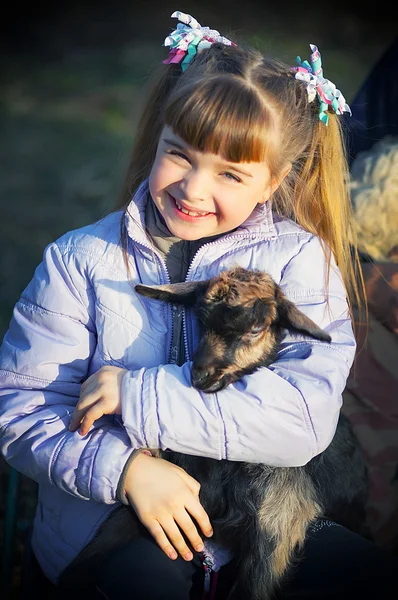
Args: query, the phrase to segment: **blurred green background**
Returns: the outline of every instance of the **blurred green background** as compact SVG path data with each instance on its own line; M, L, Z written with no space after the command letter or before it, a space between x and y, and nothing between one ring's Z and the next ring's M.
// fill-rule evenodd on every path
M247 1L239 5L224 1L214 2L140 2L117 0L100 3L83 0L79 2L37 3L25 7L23 15L17 5L3 24L2 42L3 52L0 126L3 133L0 149L2 166L0 185L1 210L0 263L0 338L4 335L10 319L13 305L31 278L46 245L68 230L87 224L113 209L120 190L143 97L142 89L152 68L168 55L162 41L178 22L169 17L174 10L182 10L195 16L202 25L209 25L236 39L273 53L294 64L296 55L309 58L309 43L315 43L321 49L326 76L336 83L350 102L371 69L394 37L396 24L389 14L376 14L363 3L359 6L328 3L327 7L289 2Z

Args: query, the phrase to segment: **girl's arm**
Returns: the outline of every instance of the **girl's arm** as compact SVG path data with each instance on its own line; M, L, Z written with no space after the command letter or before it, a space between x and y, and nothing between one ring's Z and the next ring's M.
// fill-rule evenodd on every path
M335 432L344 389L356 348L347 306L345 291L339 274L335 268L329 273L329 303L326 299L325 258L318 239L313 236L289 262L285 269L280 283L285 293L306 314L332 336L332 344L287 335L278 358L269 368L262 368L216 394L204 394L193 389L190 383L190 362L182 366L169 365L129 372L124 376L122 384L122 409L123 421L133 445L166 448L184 453L223 459L263 463L278 466L301 466L329 445Z
M91 498L101 503L112 503L121 498L124 489L138 516L170 558L177 558L176 550L187 560L193 559L187 541L195 548L203 547L195 522L205 535L211 535L211 526L207 515L199 501L199 483L178 467L156 458L135 455L134 448L124 428L114 422L113 417L104 417L97 420L84 437L69 430L71 416L78 401L83 382L87 377L89 365L96 343L96 332L92 315L94 299L88 288L89 278L84 276L85 266L75 264L74 254L63 253L55 243L46 249L43 262L15 308L13 318L0 350L0 449L9 464L36 482L49 482L67 492L83 499ZM118 373L123 370L112 367Z
M79 397L81 384L87 376L89 365L96 343L96 333L93 318L93 297L81 268L75 264L73 256L65 253L54 243L46 249L43 261L14 309L14 314L0 350L0 449L9 464L37 482L49 481L67 492L82 498L92 498L100 502L111 503L115 501L119 477L134 448L124 428L115 423L112 417L101 418L84 438L68 430L70 418Z

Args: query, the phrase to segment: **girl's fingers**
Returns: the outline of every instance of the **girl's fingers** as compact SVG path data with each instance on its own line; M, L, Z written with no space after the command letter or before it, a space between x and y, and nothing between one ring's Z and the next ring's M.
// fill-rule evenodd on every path
M80 411L75 409L72 415L71 420L69 424L69 431L75 431L79 428L82 417L83 417L84 411Z
M180 554L183 559L188 561L193 559L193 555L191 550L188 546L180 530L177 525L172 516L161 521L160 523L168 539L177 552Z
M185 509L183 509L175 514L174 517L175 521L180 529L182 530L189 541L192 548L198 552L202 551L204 547L203 542L201 538L198 533L197 529L189 515Z
M84 386L83 388L84 384L81 386L80 391L79 401L78 405L85 402L87 397L94 393L98 388L98 383L94 380L90 381L88 380L84 383L89 384Z
M171 544L159 522L154 521L150 524L144 524L155 540L160 548L161 548L170 559L175 560L178 556L176 551Z
M80 391L80 399L85 393L86 389L93 385L94 381L94 376L92 375L86 380L85 380L81 386Z
M181 467L177 467L181 470L180 475L183 480L190 490L195 496L199 497L200 487L201 487L199 482L191 476L183 469Z
M84 415L80 421L80 428L79 432L82 436L86 434L95 421L107 413L104 405L105 403L104 401L100 400L88 409L87 410Z
M94 404L99 400L99 396L96 393L88 395L82 396L81 393L80 399L76 406L72 415L69 427L69 431L74 431L79 428L80 423L84 415L90 407ZM89 393L87 390L87 394Z
M83 418L87 415L88 411L90 411L100 404L101 400L95 392L94 394L85 397L84 400L79 401L74 410L69 427L69 431L74 431L78 429ZM103 408L101 406L102 414L104 414Z
M211 537L213 534L213 530L208 516L198 499L192 498L192 500L186 503L186 510L195 520L203 533L207 537ZM192 541L185 528L184 529L185 533L187 534L194 548L196 549L196 547ZM197 533L196 527L195 529L196 533Z

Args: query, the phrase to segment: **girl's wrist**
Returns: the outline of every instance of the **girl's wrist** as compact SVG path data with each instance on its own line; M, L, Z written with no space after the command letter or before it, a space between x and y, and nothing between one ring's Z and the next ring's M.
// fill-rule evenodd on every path
M137 449L132 452L122 471L119 481L116 494L116 498L125 505L129 505L128 499L126 495L125 485L127 477L130 471L131 464L142 454L152 457L153 455L151 451L147 448L143 448L141 449Z

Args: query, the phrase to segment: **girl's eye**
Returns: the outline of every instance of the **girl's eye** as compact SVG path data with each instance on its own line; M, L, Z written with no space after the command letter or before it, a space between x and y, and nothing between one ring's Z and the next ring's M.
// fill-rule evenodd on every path
M241 182L241 179L237 176L229 172L226 172L222 174L228 179L232 181Z
M169 153L167 154L178 157L184 160L188 161L188 158L183 153L176 150L171 150L167 152Z

